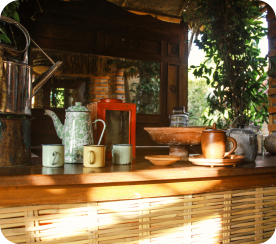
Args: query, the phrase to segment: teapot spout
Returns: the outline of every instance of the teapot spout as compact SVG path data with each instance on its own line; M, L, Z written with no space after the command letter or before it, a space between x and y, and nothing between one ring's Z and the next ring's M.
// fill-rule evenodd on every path
M43 115L47 115L51 117L53 121L55 129L59 138L62 140L63 139L64 131L64 126L61 122L60 120L54 112L50 110L45 110L45 114Z

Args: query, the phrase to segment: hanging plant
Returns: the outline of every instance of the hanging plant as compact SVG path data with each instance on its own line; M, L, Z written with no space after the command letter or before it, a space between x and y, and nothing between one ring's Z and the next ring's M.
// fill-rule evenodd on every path
M15 19L18 22L20 22L20 18L17 11L19 7L20 4L20 0L16 0L8 4L3 10L1 14L1 15ZM11 41L7 34L7 32L6 28L7 24L3 23L0 23L0 42L3 42L11 44ZM21 0L22 3L24 1L22 0Z
M196 45L206 53L206 60L199 67L192 66L194 76L201 78L205 78L208 84L212 86L213 92L209 94L207 99L209 106L208 116L204 119L212 124L212 119L208 119L209 116L216 114L218 123L220 127L228 127L233 119L241 115L245 115L248 120L252 120L259 124L267 121L268 115L267 107L268 99L266 92L267 86L264 82L267 76L264 69L267 65L266 58L259 57L260 53L258 46L259 41L262 37L267 35L267 30L261 26L262 25L260 8L257 1L243 0L238 0L234 1L230 0L195 0L197 8L195 12L184 12L184 19L187 21L202 17L201 21L205 27L200 40L195 41ZM212 64L211 66L207 65L208 62Z

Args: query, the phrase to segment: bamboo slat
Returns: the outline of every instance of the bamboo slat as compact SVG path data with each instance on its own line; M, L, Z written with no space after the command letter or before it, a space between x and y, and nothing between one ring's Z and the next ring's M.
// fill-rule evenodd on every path
M201 194L172 196L131 200L66 204L28 206L0 208L0 226L4 236L13 243L73 244L100 244L127 243L140 244L183 243L187 244L206 243L262 243L270 238L274 232L276 224L276 187L262 188Z

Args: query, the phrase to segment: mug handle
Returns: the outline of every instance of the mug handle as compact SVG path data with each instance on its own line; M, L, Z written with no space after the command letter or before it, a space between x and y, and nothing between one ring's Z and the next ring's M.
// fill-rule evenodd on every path
M92 150L87 152L89 153L87 154L89 159L90 159L89 165L90 164L94 164L95 156L94 150L93 152Z
M58 152L55 151L54 153L53 151L53 155L54 159L52 163L50 164L53 165L55 164L55 162Z
M223 158L227 157L229 155L234 152L237 146L237 143L235 139L231 137L228 137L227 135L227 141L229 141L233 143L233 148L228 152L226 152Z
M96 123L97 121L101 121L103 124L103 128L100 138L98 142L98 145L100 145L102 139L106 126L105 122L103 120L99 119L98 119L93 122L91 123Z

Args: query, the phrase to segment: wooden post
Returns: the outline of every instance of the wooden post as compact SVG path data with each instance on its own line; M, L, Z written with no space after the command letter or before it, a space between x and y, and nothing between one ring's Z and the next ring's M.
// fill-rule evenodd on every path
M270 134L274 131L276 131L276 72L275 72L269 76L269 88L268 92L269 98L269 105L268 109L269 113L269 121L268 130ZM266 18L268 23L268 33L269 47L269 51L268 55L270 59L276 59L276 36L275 25L276 27L275 20L275 14L272 8L268 6L268 13Z

